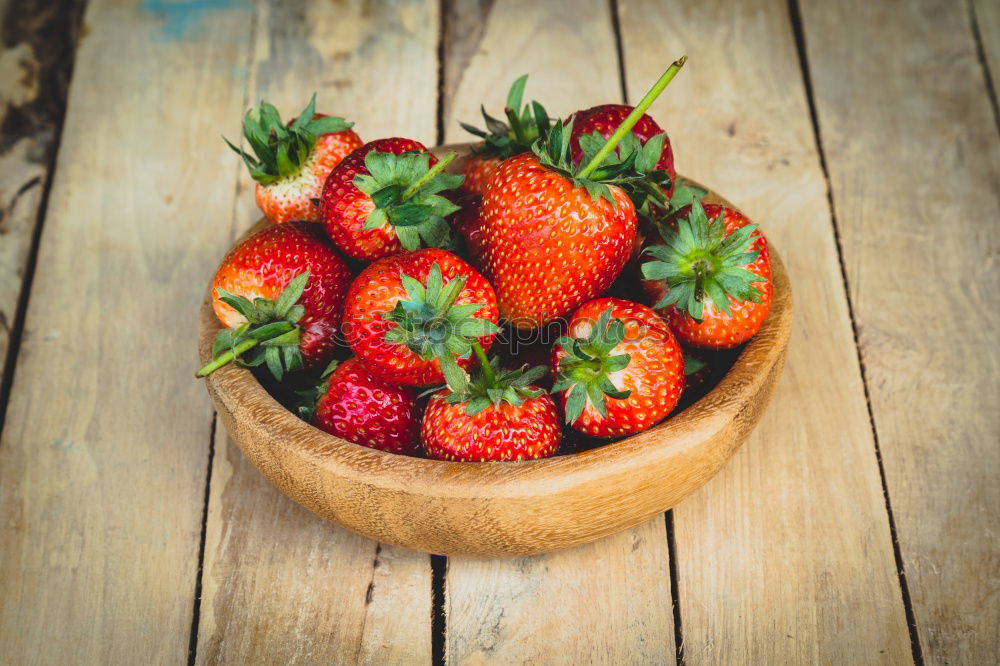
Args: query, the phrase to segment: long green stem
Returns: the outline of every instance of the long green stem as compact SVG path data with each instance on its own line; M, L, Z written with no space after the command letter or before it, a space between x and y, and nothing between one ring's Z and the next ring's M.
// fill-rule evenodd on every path
M442 171L457 157L457 153L452 152L442 158L422 176L419 179L404 190L401 196L401 201L406 201L414 195L422 187L434 177Z
M465 287L466 281L465 277L451 279L444 288L443 297L440 298L437 307L441 317L446 316L448 312L453 306Z
M485 378L489 386L494 386L496 382L495 374L484 351L478 341L472 341L472 347L476 355Z
M226 351L198 370L195 376L199 378L204 377L210 374L221 367L231 362L244 353L257 345L260 341L256 339L247 339L240 343L234 348Z
M620 142L631 130L675 76L687 59L686 55L673 62L606 142L601 149L577 175L578 178L586 179L597 169Z

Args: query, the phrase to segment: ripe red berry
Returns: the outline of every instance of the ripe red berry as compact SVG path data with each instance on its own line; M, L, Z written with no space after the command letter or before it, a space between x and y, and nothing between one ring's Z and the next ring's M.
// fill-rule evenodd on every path
M412 391L390 385L374 377L359 360L352 358L340 364L326 380L312 416L312 423L324 431L357 444L389 452L412 455L419 450L419 425L417 400Z
M471 364L471 341L478 339L484 348L489 348L497 331L498 314L495 295L490 284L467 263L454 255L440 249L425 249L379 260L367 267L350 286L344 309L344 329L346 340L354 353L374 375L387 382L401 386L427 387L445 382L445 372Z
M315 203L331 170L349 153L362 145L361 139L342 118L335 118L314 112L316 97L315 93L306 108L295 120L284 125L276 108L266 103L246 113L243 127L245 136L254 154L250 154L228 142L231 148L241 156L256 183L255 198L259 208L271 223L280 223L292 221L315 222L319 220L319 210Z
M655 308L665 316L672 330L683 343L696 347L719 350L737 347L754 336L768 316L773 296L769 252L766 240L753 223L738 211L715 204L696 203L680 210L662 226L664 241L648 246L644 253L648 259L642 265L643 287Z
M330 174L322 190L321 203L321 218L331 240L346 254L355 259L367 261L418 249L422 243L429 246L441 246L448 241L448 227L443 218L458 209L438 192L459 186L462 176L438 172L447 163L441 163L419 142L403 138L386 138L368 143L348 155Z
M580 146L580 136L596 133L605 139L609 138L632 111L634 107L622 104L605 104L578 111L572 115L573 127L570 146L573 160L578 163L582 160L584 152ZM670 180L670 185L663 190L668 201L673 192L676 178L676 173L671 145L668 136L650 116L644 114L632 128L632 132L643 145L653 137L662 134L664 135L663 145L660 157L656 164L656 170L666 172Z
M446 403L447 391L434 395L430 400L421 425L421 440L426 456L437 459L470 462L530 460L552 456L557 450L561 435L558 413L550 396L543 393L536 398L527 400L517 407L504 403L497 407L491 407L473 416L466 415L465 404L450 404Z
M497 359L489 360L480 345L474 342L473 348L479 362L469 381L464 375L449 379L448 388L432 396L421 425L421 439L426 455L432 458L457 461L507 461L536 459L553 455L558 448L561 437L561 428L554 402L547 393L532 384L546 372L543 366L506 371L502 370Z
M283 371L318 366L329 361L334 351L345 296L352 276L345 263L329 244L319 226L311 223L292 222L268 227L247 238L229 252L218 269L212 285L213 307L217 316L226 329L220 332L215 344L216 368L238 355L244 364L256 365L265 362L279 380ZM243 350L234 355L234 349Z
M602 197L595 199L584 187L578 187L564 175L542 164L537 155L525 154L504 161L489 180L482 204L482 231L486 254L487 273L496 289L501 314L517 328L538 328L557 318L568 316L574 309L607 289L624 267L631 253L636 233L635 207L624 191L613 185L607 186L614 203Z
M558 341L553 349L551 370L556 380L553 391L557 393L566 414L566 420L576 429L590 436L602 438L625 436L646 430L666 417L678 402L684 386L684 360L681 348L661 318L648 307L619 299L605 298L587 302L571 317L566 336Z

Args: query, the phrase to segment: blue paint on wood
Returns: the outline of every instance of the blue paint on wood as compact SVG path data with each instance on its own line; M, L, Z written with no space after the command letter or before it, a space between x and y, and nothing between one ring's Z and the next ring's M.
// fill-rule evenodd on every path
M172 40L181 41L199 37L203 28L202 22L207 13L238 8L247 8L250 3L246 0L142 0L141 5L143 9L164 19L164 24L161 30L162 37Z

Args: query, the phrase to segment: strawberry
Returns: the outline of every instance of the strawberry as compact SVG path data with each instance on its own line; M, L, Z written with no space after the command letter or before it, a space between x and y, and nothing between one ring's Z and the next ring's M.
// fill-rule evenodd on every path
M444 218L459 208L438 193L458 186L462 181L462 175L440 173L455 158L454 154L439 162L421 143L405 138L388 138L367 143L346 157L330 174L322 190L321 203L321 218L331 239L346 254L356 259L367 261L418 249L423 241L427 246L440 247L448 241L448 227Z
M560 338L553 349L551 367L555 382L552 391L558 394L568 422L577 430L591 437L606 438L628 435L646 430L667 416L677 403L684 387L684 358L680 347L663 320L649 307L619 299L605 298L591 301L580 307L569 321L566 337Z
M582 137L596 134L598 138L608 139L633 110L632 106L621 104L606 104L575 112L572 117L573 131L570 141L570 149L573 160L578 163L584 158L584 151L580 143ZM664 136L660 156L655 166L655 170L665 172L669 180L664 189L665 197L669 200L673 192L676 175L673 155L669 139L659 125L650 116L643 114L630 130L643 146L652 138L660 135Z
M226 255L212 283L213 307L220 322L227 327L218 334L213 349L214 360L199 371L197 376L204 376L237 358L244 367L265 364L279 381L284 372L302 367L315 367L329 360L335 349L334 342L341 319L342 307L352 275L342 259L329 245L320 227L312 223L292 222L265 228L240 243Z
M550 120L544 108L537 101L522 107L522 99L527 75L523 75L514 82L509 90L504 111L510 125L490 116L482 107L482 113L487 130L483 130L465 123L459 123L467 131L483 139L463 165L464 182L461 188L468 193L481 196L492 173L502 161L519 154L530 152L533 144L538 139L545 136L550 127Z
M374 377L359 360L351 358L328 370L318 390L319 394L314 406L303 413L313 425L331 434L357 444L388 452L412 455L419 450L419 423L417 398L411 390L392 386Z
M486 271L497 290L500 313L517 328L537 328L563 317L610 286L628 261L635 241L637 226L635 202L643 203L650 194L663 198L658 185L665 176L653 169L661 153L662 137L651 139L642 147L630 132L631 127L665 87L683 63L683 59L673 64L607 142L599 146L593 141L585 141L587 163L581 168L569 162L567 154L573 127L557 121L533 152L505 160L491 177L482 200L482 232L486 250Z
M248 111L243 122L244 134L254 153L253 157L227 140L227 144L242 157L256 183L256 203L267 219L273 223L296 221L319 222L319 213L316 203L328 174L343 158L363 143L358 135L349 128L353 125L340 118L314 113L316 97L315 93L305 110L287 126L283 124L276 107L262 102L259 108Z
M631 254L636 232L636 218L634 206L624 191L615 186L607 187L612 201L602 198L594 199L590 193L544 163L535 154L526 154L504 161L491 178L482 202L482 235L486 249L486 272L496 287L501 315L518 328L537 328L567 315L576 307L607 289L622 269Z
M747 341L758 331L769 313L773 294L768 244L755 225L738 211L715 204L703 204L697 202L679 211L662 226L663 244L649 245L644 252L648 260L642 264L643 286L655 308L664 315L675 335L685 344L706 349L732 349Z
M485 152L479 152L475 151L466 158L462 167L463 183L461 187L462 191L470 195L482 196L489 178L501 163L504 160L496 156L492 156ZM482 151L486 149L482 146L475 150Z
M484 348L490 348L497 329L498 315L495 295L491 285L466 262L443 250L430 248L378 260L367 267L351 285L344 307L344 329L346 340L354 353L377 378L394 385L424 387L442 383L447 375L453 378L462 374L460 368L471 364L471 342L480 337Z
M465 255L472 266L481 271L485 266L485 249L482 231L482 224L481 211L482 201L480 197L470 196L458 198L457 204L461 208L450 217L451 230L464 240Z
M552 456L557 450L561 437L561 428L555 404L549 394L530 384L546 372L544 367L502 372L496 359L488 361L481 346L473 341L473 348L479 360L479 367L471 381L460 380L456 383L449 381L449 388L432 395L421 424L421 441L426 455L433 459L471 462L528 460Z

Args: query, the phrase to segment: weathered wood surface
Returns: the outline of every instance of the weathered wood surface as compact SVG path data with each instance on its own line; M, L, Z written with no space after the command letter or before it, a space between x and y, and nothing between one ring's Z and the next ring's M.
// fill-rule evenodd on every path
M627 655L635 663L673 661L675 654L667 540L662 516L599 542L548 555L500 560L449 558L446 580L446 658L449 663L565 663L612 662ZM501 113L508 85L521 74L530 73L524 98L541 100L554 115L622 98L614 36L606 3L594 0L586 2L499 2L486 7L476 32L448 34L448 53L465 53L454 65L446 65L447 80L455 87L446 90L445 141L469 141L469 136L458 124L458 120L480 124L480 102L494 115ZM540 65L536 40L543 34L547 52L558 54L558 64ZM450 25L474 24L463 13L472 11L462 3L453 3ZM566 15L578 16L578 21L565 21Z
M207 526L197 654L198 663L425 663L431 660L432 574L429 555L378 544L319 519L278 492L241 454L220 425L215 452ZM365 141L385 136L408 136L433 145L436 139L438 3L427 0L404 0L374 4L346 3L333 12L325 2L299 2L292 8L282 2L258 2L248 100L268 99L288 116L299 111L313 91L318 91L318 110L348 118ZM250 194L254 183L242 169L233 230L241 233L259 216ZM239 122L239 113L227 121L235 135Z
M281 494L249 463L220 426L216 440L216 453L213 467L197 655L197 663L429 663L431 659L431 579L428 555L382 545L324 521Z
M858 0L844 3L804 2L803 20L819 118L874 421L923 656L929 664L995 663L1000 637L1000 391L1000 357L997 352L1000 222L1000 141L968 17L948 2L923 1L886 7ZM842 30L853 37L848 43L835 37ZM851 44L867 44L862 53Z
M31 247L60 129L74 54L82 3L78 0L65 0L47 3L24 0L0 0L0 157L0 403L6 395L4 369L23 285L27 274ZM0 424L4 406L0 404Z
M133 663L177 663L187 659L212 416L201 386L191 380L195 332L190 303L199 301L205 287L190 277L203 274L227 239L227 229L212 221L229 219L236 166L226 151L199 149L218 141L218 129L241 111L250 13L240 6L203 13L198 23L177 29L172 7L155 14L133 5L93 0L84 18L90 32L80 45L49 205L0 450L0 644L7 663Z
M910 648L871 430L868 420L824 182L786 3L780 0L691 2L662 13L653 0L622 0L619 4L629 96L636 100L677 51L689 53L690 62L651 111L674 140L678 170L715 188L745 210L786 258L796 297L796 319L785 374L767 414L742 449L719 475L674 510L678 583L686 663L854 663L909 660Z
M1000 72L1000 11L996 2L836 3L801 0L802 29L875 431L870 422L826 190L789 14L801 4L769 0L658 4L649 0L617 1L630 101L682 50L692 58L652 113L671 134L681 172L711 184L762 223L792 272L799 316L785 378L759 431L720 475L675 510L677 590L686 662L908 662L911 651L876 454L880 449L919 645L926 663L991 663L1000 649L997 451L996 260L1000 147L986 81ZM527 96L546 100L556 114L622 97L608 3L446 2L442 18L436 0L338 4L256 2L179 3L90 1L80 48L0 448L0 635L4 663L184 662L189 653L212 417L202 387L191 380L197 304L222 248L254 218L251 182L217 135L238 136L240 112L263 94L291 113L316 89L323 107L357 120L364 138L403 134L435 144L439 110L445 140L465 140L456 120L477 120L479 101L498 108L513 77L530 72ZM219 428L212 471L196 641L199 662L430 662L432 637L430 569L427 556L382 547L322 522L281 496L247 463ZM450 663L537 661L671 662L675 653L669 553L662 519L600 542L552 555L501 562L452 558L446 572L444 649ZM0 0L3 44L0 53L0 360L4 355L45 180L59 106L47 107L30 130L11 131L11 112L50 99L52 63L67 58L37 27L18 0ZM120 146L155 146L156 161L144 153Z

